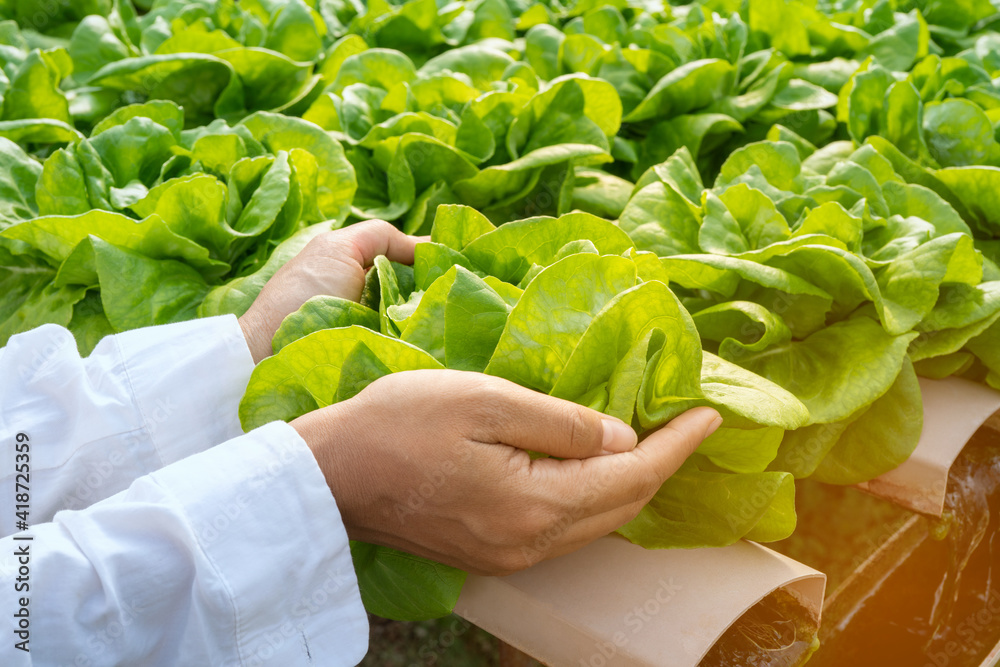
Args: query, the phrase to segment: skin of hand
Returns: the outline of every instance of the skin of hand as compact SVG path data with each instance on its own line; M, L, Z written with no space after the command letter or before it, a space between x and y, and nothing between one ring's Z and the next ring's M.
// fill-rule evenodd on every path
M266 284L250 308L239 320L255 364L272 353L271 340L284 318L297 310L310 298L320 295L329 295L355 301L359 300L363 289L366 272L377 255L386 255L391 261L412 264L415 244L422 239L406 235L387 222L380 220L370 220L322 234L311 240L301 252L282 267Z
M350 400L306 414L291 423L312 450L335 497L350 538L397 548L480 574L503 575L574 550L632 520L662 484L722 421L715 409L699 407L680 416L639 443L629 425L588 408L548 396L484 374L445 370L399 372L379 379ZM314 295L330 295L357 301L363 289L366 272L378 254L400 263L411 263L418 238L407 236L385 221L371 220L318 236L269 280L251 307L239 320L255 364L271 354L271 340L281 321ZM529 450L557 457L531 459Z
M488 375L448 370L400 372L378 379L352 399L307 414L291 422L312 450L335 497L350 538L400 549L478 574L505 575L577 549L632 520L663 483L722 421L717 411L707 407L690 410L637 443L635 432L625 423L585 407L545 395ZM559 458L530 458L528 450Z

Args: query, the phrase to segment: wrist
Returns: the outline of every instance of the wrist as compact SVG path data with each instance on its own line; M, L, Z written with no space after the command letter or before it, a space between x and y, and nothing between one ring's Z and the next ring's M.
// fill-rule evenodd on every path
M374 460L363 463L357 459L358 448L350 445L350 429L343 422L351 419L334 405L304 414L289 423L304 441L312 453L332 495L335 499L341 514L341 518L350 539L382 544L375 529L369 524L377 513L375 500L372 496L370 482L366 481L366 474L378 464Z
M330 491L336 496L336 492L339 488L339 481L334 478L334 470L338 467L337 462L333 461L333 454L328 444L331 440L328 411L321 409L307 413L289 422L309 448L313 455ZM348 517L342 516L346 527Z
M267 328L255 308L251 307L244 315L238 318L238 322L255 365L270 355L272 351L271 342L272 336L266 335Z

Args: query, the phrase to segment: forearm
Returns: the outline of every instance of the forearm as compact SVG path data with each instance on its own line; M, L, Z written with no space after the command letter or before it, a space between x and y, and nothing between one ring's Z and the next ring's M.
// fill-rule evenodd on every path
M115 664L182 665L205 664L355 665L367 650L367 619L361 604L346 535L335 502L307 446L289 426L277 422L136 480L127 490L81 511L59 513L52 522L30 528L31 541L0 539L0 580L4 637L14 637L18 596L30 597L30 655L35 664ZM20 565L14 555L18 545L30 545L29 590L14 593ZM0 645L0 664L16 665L26 655L7 640Z

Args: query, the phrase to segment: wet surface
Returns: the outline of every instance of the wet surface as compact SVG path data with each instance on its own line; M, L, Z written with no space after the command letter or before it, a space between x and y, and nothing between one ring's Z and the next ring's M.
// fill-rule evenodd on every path
M715 645L700 663L701 667L731 667L737 665L752 667L794 667L801 664L815 648L817 644L815 623L811 623L808 612L788 593L779 589L762 600L739 619Z
M859 667L978 667L1000 639L1000 493L1000 442L995 432L985 431L975 437L952 468L943 519L926 520L929 536L856 607L848 618L824 618L821 647L809 662L810 667L823 667L848 664ZM820 570L823 565L804 561Z

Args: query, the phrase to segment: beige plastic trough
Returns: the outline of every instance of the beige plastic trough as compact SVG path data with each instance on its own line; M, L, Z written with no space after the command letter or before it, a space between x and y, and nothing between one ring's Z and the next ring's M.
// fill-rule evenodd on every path
M919 444L909 459L894 470L859 486L863 490L896 503L908 509L930 515L940 516L943 511L949 471L961 451L975 433L995 416L1000 408L1000 392L983 385L960 379L930 380L921 378L920 383L924 406L924 424Z
M996 665L1000 664L1000 643L998 643L987 657L982 663L982 667L996 667Z
M455 612L518 649L553 667L695 667L725 631L746 611L776 589L785 589L803 605L818 627L822 608L826 578L822 573L754 543L743 542L726 548L683 550L645 550L617 536L607 536L577 552L535 565L527 570L502 578L469 576Z
M725 548L685 550L646 550L612 534L575 553L545 562L505 578L469 576L455 612L517 649L553 667L695 667L728 628L748 610L775 590L784 589L800 602L818 626L824 604L825 574L754 543L744 542ZM959 379L920 380L924 404L924 426L919 444L907 463L859 487L917 512L934 515L942 514L949 470L966 443L986 423L1000 424L1000 391ZM845 594L829 601L836 607L849 603ZM984 665L1000 660L1000 645ZM902 535L916 534L915 526L908 524ZM858 568L870 576L873 568Z

